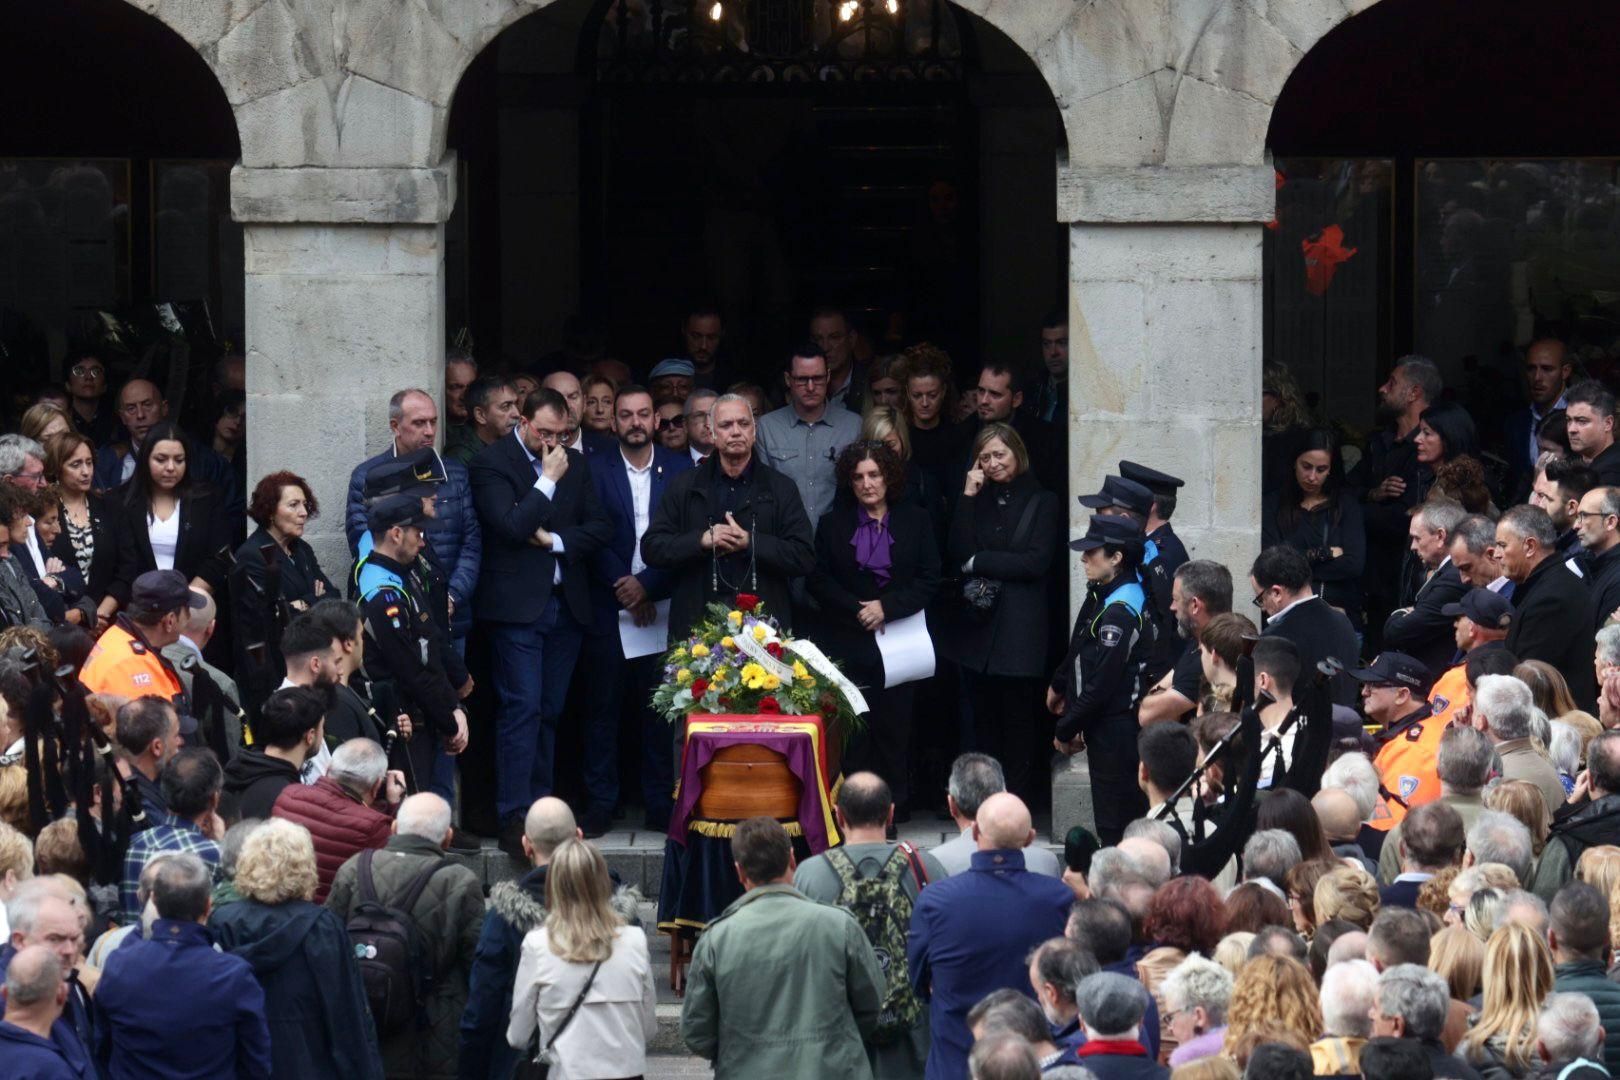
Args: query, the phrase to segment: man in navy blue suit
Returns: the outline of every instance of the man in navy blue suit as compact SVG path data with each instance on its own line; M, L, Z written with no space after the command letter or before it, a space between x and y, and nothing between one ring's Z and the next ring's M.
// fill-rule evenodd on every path
M657 653L626 660L619 630L623 612L639 627L655 621L655 602L670 598L671 583L668 572L648 567L641 555L640 540L670 480L693 465L690 456L660 446L654 436L655 411L652 396L646 388L632 384L618 389L614 405L615 448L594 455L591 473L600 502L611 524L610 538L592 560L590 579L593 620L586 630L584 652L589 684L584 776L589 800L580 825L587 838L606 832L619 794L617 738L624 699L633 702L642 736L641 782L648 830L666 830L672 805L673 770L671 737L645 703L657 679L661 656Z
M476 616L488 626L493 653L493 682L497 694L496 801L502 848L520 859L524 815L534 800L552 793L556 728L586 626L593 621L587 570L590 560L608 539L611 530L583 455L562 444L570 425L566 402L554 391L542 388L525 399L522 418L511 437L499 439L479 452L468 467L473 499L484 537L481 572L474 598Z

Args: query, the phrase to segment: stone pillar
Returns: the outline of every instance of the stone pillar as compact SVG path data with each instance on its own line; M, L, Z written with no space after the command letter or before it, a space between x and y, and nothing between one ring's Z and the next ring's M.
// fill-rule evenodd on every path
M353 466L388 443L387 400L398 388L419 387L442 399L444 346L444 225L454 204L455 159L448 157L437 168L235 168L232 177L232 214L245 225L248 458L249 484L273 469L288 468L309 480L323 511L305 533L327 574L339 580L351 562L343 533L347 481Z
M1273 173L1267 165L1059 169L1058 216L1071 227L1069 448L1072 493L1093 492L1121 458L1133 459L1185 479L1172 524L1194 558L1214 559L1232 569L1237 601L1247 598L1246 574L1259 546L1262 331L1262 228L1274 208ZM1054 772L1053 834L1058 841L1073 823L1091 824L1089 770L1078 761ZM1086 588L1078 558L1071 563L1071 613ZM1072 533L1083 533L1090 513L1072 500L1069 509Z

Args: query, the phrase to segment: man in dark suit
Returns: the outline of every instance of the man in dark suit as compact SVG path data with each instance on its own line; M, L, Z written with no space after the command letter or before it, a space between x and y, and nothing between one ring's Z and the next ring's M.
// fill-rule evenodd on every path
M1349 669L1357 666L1360 646L1348 617L1312 592L1310 565L1302 552L1283 544L1264 549L1254 562L1250 575L1255 601L1268 620L1263 635L1279 635L1293 642L1298 650L1302 678L1309 679L1320 661L1332 657ZM1344 670L1331 679L1333 703L1351 706L1358 695L1356 682Z
M591 561L590 583L593 619L586 632L584 651L589 688L584 777L589 800L580 825L587 838L606 832L619 792L618 736L624 699L633 701L638 730L642 732L641 781L647 829L664 831L672 806L673 769L671 740L663 723L645 704L657 680L662 657L656 653L626 659L620 629L623 620L643 627L657 622L656 603L670 598L671 580L665 571L648 567L641 553L641 538L672 479L694 466L688 454L667 449L654 439L654 404L649 390L633 384L618 389L614 404L615 449L595 455L591 476L611 527L610 538Z
M648 565L671 573L670 639L684 637L703 617L707 603L731 603L739 592L759 596L769 614L788 627L793 621L788 581L811 573L815 566L813 530L794 482L754 457L755 425L748 399L728 393L715 400L711 414L716 450L707 460L676 478L655 510L642 542L642 554Z
M521 851L523 816L533 801L551 793L556 728L581 644L583 629L592 619L587 569L591 557L608 541L611 530L583 455L560 444L570 426L567 404L557 392L541 388L528 397L514 435L487 446L472 461L469 470L474 505L485 535L482 570L473 602L479 618L488 624L494 657L493 680L498 697L496 801L501 827L500 845L510 854Z
M1507 443L1505 455L1511 468L1516 491L1524 492L1535 474L1535 464L1540 452L1537 431L1549 413L1566 408L1564 394L1573 373L1573 366L1564 343L1554 338L1544 338L1531 343L1525 351L1524 370L1529 401L1524 407L1509 414L1504 422L1504 434Z
M1409 532L1411 550L1428 573L1411 604L1392 613L1385 624L1383 642L1385 648L1414 656L1431 672L1443 671L1449 667L1456 651L1453 619L1444 614L1445 605L1456 603L1467 590L1450 555L1451 544L1458 526L1467 514L1461 505L1449 500L1436 500L1424 504L1411 520Z
M1592 596L1585 582L1574 573L1558 555L1556 528L1547 512L1537 507L1525 505L1508 509L1497 523L1496 538L1505 575L1515 582L1513 601L1515 612L1505 646L1520 660L1543 660L1563 672L1578 706L1595 712L1596 692L1593 664L1595 625Z

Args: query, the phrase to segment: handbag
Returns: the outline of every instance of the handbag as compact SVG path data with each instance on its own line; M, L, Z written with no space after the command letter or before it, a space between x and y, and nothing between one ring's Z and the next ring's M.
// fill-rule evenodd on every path
M538 1033L530 1040L531 1051L513 1072L514 1080L546 1080L553 1065L558 1062L553 1048L560 1035L564 1033L582 1005L602 964L599 960L593 967L581 990L561 1022L543 1046L538 1046Z
M972 575L962 578L956 595L962 609L977 621L987 622L992 618L1004 585L1001 580L978 575ZM1032 522L1037 497L1033 493L1022 511L1020 519L1011 538L1010 548L1017 549L1026 538Z

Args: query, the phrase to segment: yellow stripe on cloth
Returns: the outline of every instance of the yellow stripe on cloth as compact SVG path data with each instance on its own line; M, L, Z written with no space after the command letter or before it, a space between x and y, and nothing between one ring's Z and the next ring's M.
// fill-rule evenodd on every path
M750 732L806 734L812 742L812 756L819 803L830 846L836 846L840 841L827 780L823 768L823 750L821 742L824 733L820 720L742 721L702 721L688 720L687 737L689 741L695 732L744 735Z

